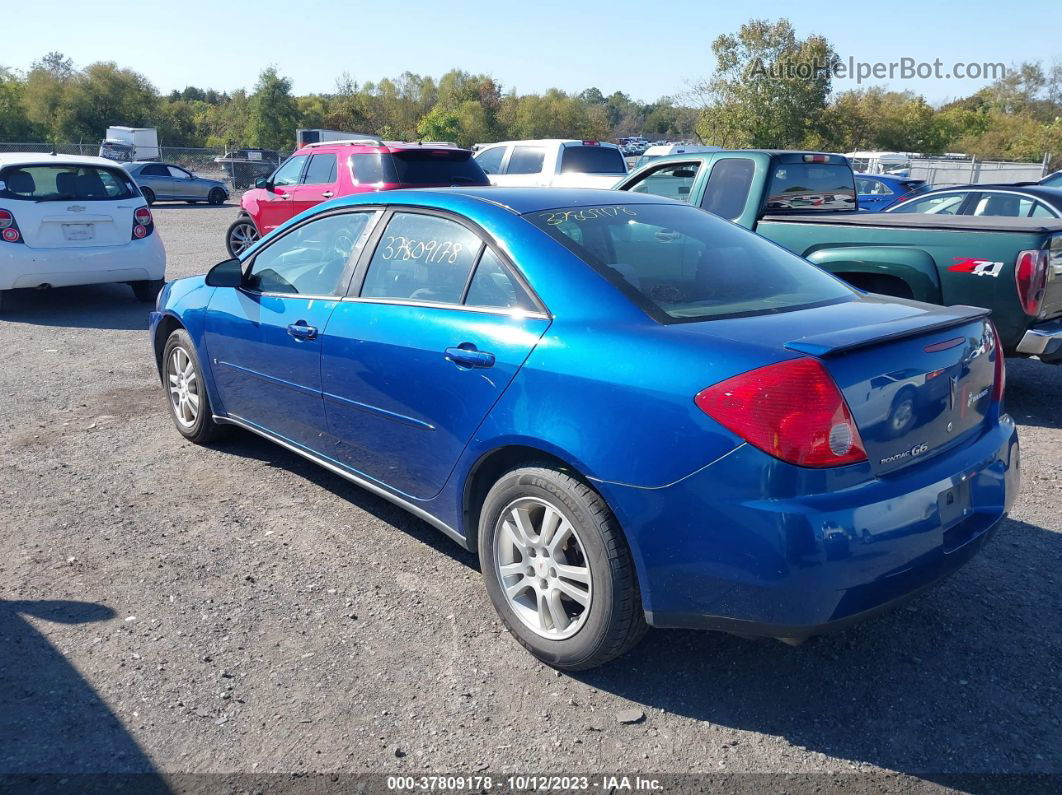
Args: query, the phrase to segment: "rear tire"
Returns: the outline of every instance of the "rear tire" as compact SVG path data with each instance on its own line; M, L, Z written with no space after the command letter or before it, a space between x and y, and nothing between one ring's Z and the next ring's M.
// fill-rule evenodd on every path
M187 439L196 444L206 444L220 439L227 435L229 428L214 421L212 408L206 388L204 376L191 338L182 327L171 333L164 348L162 362L162 381L171 415L178 432Z
M154 303L165 283L164 279L152 280L138 281L130 283L133 292L137 300L147 303Z
M156 197L153 191L149 188L142 188L141 191L143 196L145 200L149 206L154 204L156 200Z
M222 205L226 199L225 192L219 188L213 188L208 195L208 204L215 206Z
M490 599L509 631L532 654L554 668L573 671L597 667L627 652L639 641L647 629L631 553L617 521L601 497L582 481L547 464L517 469L502 476L488 492L481 511L478 544L482 572Z
M250 216L241 216L229 227L226 233L226 245L231 257L237 257L261 237Z

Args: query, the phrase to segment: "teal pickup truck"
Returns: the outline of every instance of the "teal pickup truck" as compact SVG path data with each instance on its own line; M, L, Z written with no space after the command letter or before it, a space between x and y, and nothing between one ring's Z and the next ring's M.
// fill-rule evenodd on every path
M622 180L615 188L665 196L685 201L748 228L867 291L945 305L966 304L990 309L1008 355L1038 356L1045 362L1062 363L1062 220L1049 219L866 213L858 212L853 173L846 158L837 154L762 150L735 150L668 156L651 162Z

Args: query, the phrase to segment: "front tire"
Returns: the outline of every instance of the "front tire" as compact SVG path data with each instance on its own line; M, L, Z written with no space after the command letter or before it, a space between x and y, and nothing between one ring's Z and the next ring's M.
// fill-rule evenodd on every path
M130 283L133 292L137 300L146 303L154 303L157 299L159 293L165 284L165 279L151 280L138 281Z
M156 197L153 191L149 188L141 188L142 194L145 200L149 206L153 205L156 201Z
M244 251L257 241L260 235L252 220L246 216L240 216L228 229L226 235L226 245L231 257L237 257Z
M207 201L211 206L218 206L223 204L226 198L225 193L221 188L215 188L210 191Z
M205 444L223 438L228 428L214 421L212 408L206 388L203 372L190 337L184 329L177 329L168 338L164 349L162 363L162 378L171 415L179 433L187 439L197 444Z
M544 465L518 469L504 475L488 492L481 511L478 542L482 573L490 599L509 631L531 653L554 668L574 671L597 667L625 653L640 640L646 629L632 558L619 524L601 497L582 481L565 472Z

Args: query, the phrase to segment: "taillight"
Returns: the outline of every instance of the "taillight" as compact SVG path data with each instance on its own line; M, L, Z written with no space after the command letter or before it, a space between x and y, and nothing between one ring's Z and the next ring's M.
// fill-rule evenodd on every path
M997 329L993 321L989 320L988 324L992 335L996 358L994 364L994 378L992 396L993 400L999 402L1003 400L1005 389L1006 376L1005 367L1005 357L1001 339Z
M137 208L134 212L133 226L132 233L133 239L141 239L147 237L153 230L153 218L149 209L145 206Z
M1040 313L1041 304L1046 288L1049 264L1049 252L1045 249L1020 251L1018 255L1015 268L1015 278L1019 299L1026 314L1032 316L1036 316Z
M832 467L865 461L867 457L859 432L845 399L823 365L815 358L799 358L756 369L731 378L703 390L695 396L695 404L709 416L759 449L786 462L807 467Z
M0 209L0 239L9 243L22 243L21 234L13 215L10 211L4 209Z

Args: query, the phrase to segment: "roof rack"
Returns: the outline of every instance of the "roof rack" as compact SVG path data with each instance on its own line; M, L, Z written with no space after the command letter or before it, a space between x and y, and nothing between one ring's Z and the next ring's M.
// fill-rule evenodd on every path
M305 144L303 148L310 148L335 145L361 145L382 146L386 144L381 138L365 136L367 137L326 141L322 141Z

